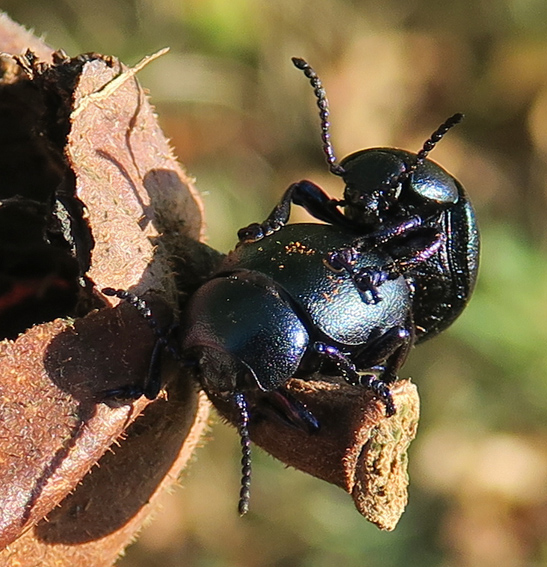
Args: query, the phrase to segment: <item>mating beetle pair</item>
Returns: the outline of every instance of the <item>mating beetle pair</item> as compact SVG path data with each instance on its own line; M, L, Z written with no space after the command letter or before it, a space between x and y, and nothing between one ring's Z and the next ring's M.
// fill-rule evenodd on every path
M354 385L368 387L384 403L388 416L396 411L389 389L413 344L434 336L450 325L465 307L473 288L478 266L479 238L473 209L460 183L426 157L438 141L462 116L456 114L440 126L417 154L390 148L369 149L356 152L337 164L330 141L328 103L320 79L303 59L293 59L295 66L304 71L313 86L320 111L323 146L331 172L342 177L346 185L343 200L334 200L309 180L292 184L266 220L239 230L239 245L224 260L215 275L191 297L181 319L178 341L180 357L195 366L200 383L213 401L223 399L237 410L243 450L243 470L239 509L242 514L248 510L250 475L250 419L275 416L312 434L321 425L306 407L287 392L285 386L292 376L308 376L320 368L323 373L339 376ZM292 203L306 208L314 217L328 224L287 224ZM152 372L144 387L131 386L125 393L155 398L161 386L157 372ZM108 289L103 292L129 300L148 318L152 317L145 303L129 293ZM157 352L167 340L161 336Z

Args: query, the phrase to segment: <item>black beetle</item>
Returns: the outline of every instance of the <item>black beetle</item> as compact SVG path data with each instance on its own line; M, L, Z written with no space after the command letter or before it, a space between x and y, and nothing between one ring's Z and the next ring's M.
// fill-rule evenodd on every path
M396 412L388 385L394 381L415 339L429 338L447 327L463 309L473 288L478 262L478 234L473 210L460 184L440 167L425 158L437 142L462 116L456 115L444 123L425 144L418 154L387 148L365 150L352 154L337 165L329 139L328 104L317 74L301 58L292 61L305 72L314 87L320 109L324 148L331 171L347 182L343 201L332 199L309 180L292 184L265 222L240 229L238 247L225 258L216 273L192 295L182 315L180 328L160 331L147 383L109 392L111 397L156 397L161 387L158 369L160 354L176 333L176 356L195 368L201 384L213 402L229 403L237 411L243 454L239 509L242 514L248 510L250 475L249 419L274 416L309 433L321 426L303 404L291 396L285 386L293 376L307 377L317 370L368 388L385 404L387 416ZM287 224L292 203L305 207L313 216L329 224ZM130 301L152 325L156 323L146 303L131 293L107 288L103 292Z
M200 288L191 298L182 319L182 351L197 359L201 380L206 390L213 393L252 390L273 391L281 387L293 376L310 374L317 370L322 359L332 361L335 374L344 376L350 383L365 384L384 401L388 414L395 412L386 384L393 381L412 343L411 292L402 276L385 283L383 301L377 304L365 301L347 272L333 273L324 261L324 256L351 245L356 237L335 227L317 224L289 224L273 238L260 243L250 243L238 247L224 259L217 274ZM377 250L359 253L356 262L357 267L373 271L391 259ZM374 370L378 377L369 373L365 378L356 371Z
M320 112L323 146L331 172L345 180L343 200L331 199L320 187L306 180L291 185L264 223L255 223L239 231L240 242L256 241L278 230L288 222L291 203L302 206L316 218L360 235L362 240L354 247L341 250L328 257L333 270L345 270L351 274L357 286L376 302L382 300L379 288L385 281L403 274L413 289L413 313L417 342L430 338L448 327L463 310L473 291L478 269L479 235L474 210L461 184L437 164L425 158L446 132L464 117L457 113L444 122L425 143L417 154L393 148L370 148L353 153L337 163L330 140L328 101L320 80L314 70L302 59L293 58L293 63L306 74L313 86ZM393 260L378 270L362 270L355 267L354 256L362 249L368 251L371 246L383 249Z
M385 404L387 415L393 415L395 408L389 388L406 358L414 338L411 304L411 290L403 276L391 279L382 285L382 302L365 301L347 271L333 272L324 260L329 254L353 246L356 236L339 228L323 224L295 224L286 226L273 237L259 242L245 242L225 257L217 272L190 297L177 330L177 357L196 369L198 379L213 403L220 400L237 410L243 450L243 471L239 510L242 515L248 508L250 477L249 420L274 416L311 434L321 426L303 404L290 395L285 386L291 377L308 376L320 368L323 373L341 376L351 384L368 388ZM159 392L161 383L157 365L161 351L170 340L169 333L160 332L147 383L109 391L106 397L135 398L143 394L153 400ZM357 253L355 261L356 268L373 272L393 260L382 251L371 249ZM128 292L106 288L103 292L129 301L154 325L153 317L146 303Z

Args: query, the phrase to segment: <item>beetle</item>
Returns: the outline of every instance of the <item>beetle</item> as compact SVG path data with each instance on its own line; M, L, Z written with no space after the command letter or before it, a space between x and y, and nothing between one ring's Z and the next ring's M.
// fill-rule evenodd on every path
M386 281L403 273L413 291L413 311L417 344L448 328L461 313L470 299L477 278L479 254L479 234L474 209L462 185L439 165L426 157L448 131L464 117L458 113L446 120L431 136L417 154L394 148L368 148L351 154L338 163L330 140L328 100L320 79L307 62L299 58L292 58L294 65L304 72L313 87L320 113L323 148L331 172L342 178L345 184L343 199L339 200L330 197L318 186L307 180L292 184L264 222L252 224L238 231L240 242L257 241L281 229L289 220L291 204L302 206L315 218L360 235L362 240L352 248L342 249L329 256L328 261L334 271L344 270L351 274L356 286L375 302L382 301L381 285ZM394 260L379 270L355 269L354 256L361 249L368 250L372 245L383 250Z
M141 394L153 400L161 389L161 378L158 369L161 352L174 338L176 355L184 364L194 368L199 382L213 403L229 403L239 417L238 427L243 450L241 487L239 510L242 515L248 511L250 476L250 447L249 424L251 419L276 418L310 434L321 426L303 403L294 398L284 387L292 377L307 377L319 369L324 373L341 377L353 385L368 388L384 403L388 417L396 412L389 387L406 359L414 340L411 300L412 291L403 276L391 279L382 285L383 301L378 303L363 300L363 293L355 286L350 274L344 271L334 273L324 261L325 256L354 245L355 234L324 224L292 224L284 227L273 237L261 241L244 243L226 256L215 274L191 296L181 316L180 327L159 332L147 381L142 385L131 385L108 392L110 398L138 398ZM374 248L360 251L355 258L355 266L372 272L393 260L382 251ZM126 291L107 288L102 293L130 301L154 327L156 323L146 301Z
M175 356L194 368L200 383L213 403L228 403L236 411L243 455L239 510L242 515L248 511L251 467L249 425L253 419L274 417L311 434L322 426L304 404L289 393L285 386L292 377L310 377L316 370L339 377L356 386L367 387L384 403L388 417L396 411L390 388L414 343L438 334L458 316L471 294L478 265L478 232L472 206L458 181L426 157L443 135L462 118L455 114L437 129L417 154L390 148L363 149L337 163L330 140L328 103L319 78L303 59L292 59L312 82L320 111L324 150L331 172L342 177L346 185L343 200L333 199L310 180L292 184L267 219L239 230L237 247L224 258L215 274L190 297L177 328L156 329L158 337L146 383L110 391L108 395L115 398L146 396L153 400L162 388L158 369L162 351L174 343ZM106 288L103 293L131 302L153 326L158 327L146 302L127 291ZM292 203L306 208L314 217L328 224L288 224Z

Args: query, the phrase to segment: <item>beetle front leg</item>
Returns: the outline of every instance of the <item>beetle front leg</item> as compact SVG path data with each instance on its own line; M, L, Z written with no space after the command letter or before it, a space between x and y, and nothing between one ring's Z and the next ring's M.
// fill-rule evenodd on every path
M420 245L416 245L415 250L398 261L403 268L416 265L427 260L437 252L441 246L445 244L446 237L441 225L441 216L437 215L427 218L415 215L404 221L390 225L386 225L368 234L362 236L355 245L358 248L369 249L370 246L387 246L388 251L390 244L394 244L403 239L420 239Z
M394 226L383 228L357 240L351 248L345 248L330 253L326 259L327 266L335 272L345 271L349 274L359 291L363 292L365 302L375 304L381 301L381 294L377 288L386 281L395 279L409 270L425 262L437 253L445 245L446 239L444 234L440 231L432 231L432 227L424 227L423 221L418 217L414 217L408 221ZM424 235L425 243L414 248L411 253L393 260L382 267L355 269L354 265L362 249L366 251L372 246L379 246L388 245L394 239L415 235L419 231L431 233Z
M338 208L343 202L329 197L320 187L309 181L305 180L293 184L286 190L278 204L274 208L266 220L261 223L254 223L238 231L239 242L253 242L269 236L287 224L290 216L291 204L301 206L317 219L329 223L350 228L352 224Z
M293 396L289 391L284 388L278 388L277 390L271 391L264 394L260 397L256 406L255 413L262 414L266 417L273 417L285 424L310 434L317 432L320 428L320 424L313 414L307 408L305 404Z
M391 262L375 269L366 268L358 270L348 271L360 292L369 292L372 297L372 303L378 303L381 299L381 295L378 290L379 286L386 281L395 279L412 269L419 266L438 253L445 243L445 236L441 233L437 233L431 242L424 247L416 248L411 254L395 259Z
M388 251L390 244L397 244L398 240L414 238L417 242L420 237L420 244L415 246L413 251L393 262L393 271L400 271L410 268L428 260L446 243L445 231L441 229L441 219L436 217L425 219L416 215L403 222L382 227L360 238L354 246L358 249L363 247L366 251L371 246L387 246Z

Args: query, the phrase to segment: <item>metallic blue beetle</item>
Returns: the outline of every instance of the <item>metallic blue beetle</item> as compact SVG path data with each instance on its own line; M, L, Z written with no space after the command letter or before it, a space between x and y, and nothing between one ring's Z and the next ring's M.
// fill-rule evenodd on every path
M259 390L272 392L282 388L294 375L310 375L326 360L332 371L354 384L366 385L384 401L389 415L395 411L387 384L396 379L398 370L405 359L413 339L413 323L411 313L411 291L402 275L382 285L383 301L379 303L365 301L347 272L333 273L324 260L327 256L353 244L355 236L332 226L317 224L288 225L273 237L259 243L248 243L237 248L226 257L216 274L191 297L182 320L182 349L186 356L195 356L203 388L212 393ZM359 253L355 266L373 272L392 260L378 250ZM290 420L294 417L289 409L284 417ZM369 371L364 376L357 371Z
M239 245L225 257L216 273L192 295L182 315L177 340L180 358L195 367L197 377L213 403L228 404L237 411L243 454L239 509L242 514L248 510L250 478L250 450L249 421L255 418L273 416L311 433L321 427L314 416L285 387L293 376L307 377L320 368L322 373L338 376L352 384L370 389L385 404L387 416L396 411L389 389L414 342L434 336L450 325L463 309L472 292L478 266L479 241L474 212L459 182L425 157L448 130L462 118L457 114L440 126L417 154L385 147L356 152L337 164L329 139L328 104L317 74L302 59L293 59L296 66L305 72L315 89L320 111L324 148L331 171L344 179L346 186L343 200L332 199L312 182L304 181L291 185L265 222L239 230ZM158 371L152 370L146 384L111 391L113 397L157 396L161 386ZM291 204L303 205L313 216L329 224L288 224ZM128 300L149 320L153 318L145 302L125 291L107 289L103 292ZM160 334L155 358L170 338Z
M225 257L215 274L191 296L182 314L180 326L177 330L178 355L186 364L194 367L199 381L213 403L227 404L237 411L243 450L243 471L239 510L242 515L248 510L250 478L250 453L249 420L261 417L280 419L309 433L316 431L320 425L304 404L293 397L285 387L292 377L307 377L319 369L323 373L341 377L353 385L368 388L385 404L387 416L396 412L388 384L394 381L413 343L414 333L411 305L412 291L402 275L382 283L382 302L374 302L358 289L349 273L343 270L335 273L324 259L355 244L356 236L339 228L323 224L295 224L285 226L272 237L259 242L243 243ZM144 395L153 400L161 388L160 373L152 362L148 381L142 385L130 385L107 393L107 397L134 398ZM355 268L375 272L393 260L384 253L374 249L360 252L355 259ZM102 292L130 301L149 321L153 317L146 303L128 292L107 288ZM155 358L171 338L161 334Z
M413 312L417 343L430 338L448 327L464 309L472 294L478 270L479 236L474 210L461 184L440 166L426 158L444 134L464 117L457 113L444 122L431 136L417 154L393 148L374 148L362 150L349 155L338 164L330 141L328 101L320 80L313 69L302 59L293 58L293 63L307 75L314 89L320 111L323 146L331 172L344 180L345 186L343 200L333 199L314 183L306 180L291 185L264 223L255 223L239 231L240 242L255 241L272 234L289 222L291 203L305 207L314 217L345 230L353 231L362 238L354 247L341 250L328 258L333 270L343 269L350 273L358 288L371 294L374 302L381 301L381 283L403 274L413 290ZM392 262L375 271L355 269L354 258L361 250L369 251L372 246L392 256Z

